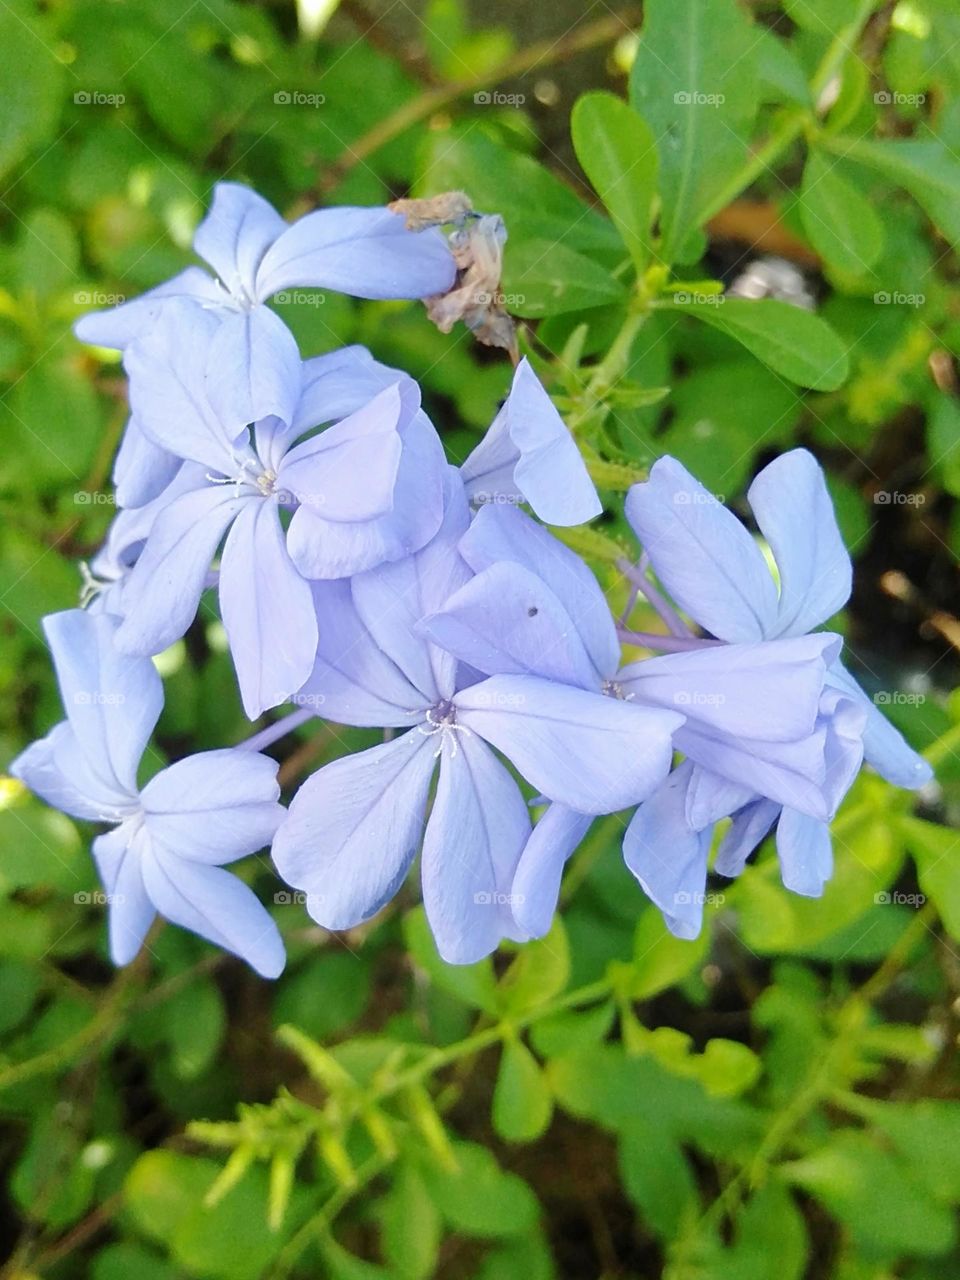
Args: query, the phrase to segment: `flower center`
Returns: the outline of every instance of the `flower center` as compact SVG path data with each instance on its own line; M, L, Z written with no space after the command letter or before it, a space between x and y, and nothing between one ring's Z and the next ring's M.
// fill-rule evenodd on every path
M632 692L627 692L622 684L615 680L608 679L603 682L602 689L603 694L617 700L628 701L633 700L636 695Z
M435 758L439 757L449 734L452 746L451 757L455 757L459 746L456 733L470 734L471 730L465 726L457 723L455 706L451 700L443 700L427 710L425 714L425 721L416 727L422 735L429 737L440 735L440 743L434 754Z

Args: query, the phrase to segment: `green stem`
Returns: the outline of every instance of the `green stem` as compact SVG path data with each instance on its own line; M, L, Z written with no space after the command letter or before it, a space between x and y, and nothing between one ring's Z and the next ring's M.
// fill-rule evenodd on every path
M813 111L805 107L787 109L764 144L755 151L708 206L702 221L708 221L726 207L773 165L815 119ZM816 70L810 83L811 98L815 105L831 81L841 70L847 57L851 54L877 4L877 0L861 0L857 13L845 27L835 35Z

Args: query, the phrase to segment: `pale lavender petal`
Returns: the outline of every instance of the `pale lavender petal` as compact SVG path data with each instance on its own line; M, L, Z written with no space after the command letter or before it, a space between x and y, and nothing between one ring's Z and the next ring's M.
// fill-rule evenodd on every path
M779 571L780 591L776 623L767 636L801 635L824 623L845 604L851 592L852 564L840 533L821 467L806 449L795 449L776 458L759 473L748 490L748 499L759 526L772 551Z
M776 843L783 885L792 891L808 897L820 897L833 869L833 857L829 825L785 806L777 824Z
M295 339L281 319L265 306L223 317L211 343L205 371L204 389L216 417L228 426L228 435L244 425L272 415L287 423L292 419L299 396L300 382L300 355Z
M213 312L179 302L170 303L149 331L125 351L124 362L130 381L130 405L140 427L156 445L181 458L190 459L216 471L233 476L238 469L234 461L235 443L249 420L220 418L209 401L207 379L211 347L224 318Z
M305 576L313 578L335 578L363 572L410 556L425 546L438 532L443 515L445 480L448 470L442 445L433 427L421 412L400 429L402 451L393 491L393 508L382 516L366 521L347 524L323 518L314 511L302 508L296 513L288 538L288 547Z
M445 239L434 230L416 233L406 230L403 217L385 209L340 207L321 210L307 215L286 229L263 258L256 280L257 298L266 298L283 289L300 286L332 289L352 296L372 299L419 298L445 292L454 284L455 264Z
M49 734L27 747L6 769L10 773L48 804L76 818L91 821L114 821L122 818L132 807L132 797L116 780L100 776L89 756L78 742L70 724L63 720Z
M558 803L552 803L536 824L524 848L515 874L511 893L513 914L520 928L530 937L541 937L549 932L557 909L564 866L586 835L594 819Z
M641 708L613 698L529 676L494 676L455 695L458 722L502 751L528 781L550 799L559 801L586 814L610 813L647 798L669 771L673 751L672 734L683 722L681 715L656 708Z
M736 812L756 798L750 788L732 781L693 763L687 788L685 814L688 825L693 829L699 831Z
M887 719L876 704L868 698L857 682L838 661L831 667L827 677L828 682L846 693L866 710L866 721L862 737L865 761L891 784L908 789L918 789L930 782L934 776L932 768L922 756L911 748L903 736Z
M711 828L697 832L688 825L685 814L689 767L685 764L672 772L651 797L637 809L624 836L623 851L626 864L647 894L662 913L667 927L675 936L686 939L696 938L701 929Z
M117 635L117 644L128 653L157 654L183 636L194 619L212 560L229 524L247 504L261 502L257 497L238 496L235 486L208 485L180 497L157 517L145 548L125 583L122 598L125 617Z
M827 668L836 657L843 641L828 632L792 639L751 644L718 645L703 649L651 658L627 666L617 675L617 683L639 701L673 709L687 715L688 721L732 737L782 742L793 741L814 731Z
M469 497L484 492L487 501L496 496L511 498L517 489L540 518L549 523L562 526L576 525L592 519L602 512L602 505L577 444L525 357L515 371L510 393L487 436L469 456L462 469ZM512 446L513 482L504 494L500 494L497 487L510 460L507 450L507 439Z
M303 504L327 521L356 522L371 520L391 510L401 453L400 427L410 421L419 409L419 390L409 379L384 389L358 411L300 444L288 453L279 468L278 479L280 487L291 492Z
M666 456L653 464L648 481L631 487L625 502L625 513L661 581L675 602L705 629L718 638L732 642L747 642L762 639L774 629L777 616L777 591L761 551L745 527L676 460Z
M276 501L255 497L243 505L228 534L221 558L219 589L221 615L228 638L246 715L253 721L267 708L276 706L300 689L311 673L316 653L318 630L310 586L291 561Z
M477 574L502 560L520 564L546 583L563 605L572 620L601 680L613 678L620 661L620 645L607 601L593 573L580 557L527 515L513 507L485 507L475 517L460 545L461 555Z
M146 832L137 818L93 840L92 851L108 900L108 933L111 958L115 964L123 966L131 962L140 950L147 933L156 916L156 910L143 883L141 859L148 846Z
M319 639L315 666L309 679L293 699L299 705L314 708L319 717L345 725L376 727L399 727L422 721L429 704L377 644L357 612L348 580L312 583L312 588L319 627Z
M159 913L172 922L208 940L243 959L263 977L276 978L286 963L283 943L275 923L250 888L235 876L217 866L192 861L161 852L148 845L140 864L146 891Z
M531 674L599 692L602 685L571 617L544 581L519 564L503 561L484 570L453 594L440 611L426 616L418 626L422 633L441 647L484 674Z
M110 349L123 350L142 334L148 332L164 309L172 302L177 303L192 302L206 310L210 308L224 308L230 303L228 298L215 280L199 267L191 266L168 281L127 302L106 310L92 312L80 317L74 324L74 333L82 342Z
M261 262L274 242L289 226L268 202L249 188L237 183L221 182L214 187L211 207L198 227L194 237L194 249L216 272L223 283L235 296L257 301L256 278Z
M746 806L734 815L731 825L721 841L714 864L717 873L732 878L740 874L748 858L764 839L779 816L782 807L771 801L759 800Z
M112 476L116 491L117 504L121 507L141 507L156 497L170 484L181 464L180 459L155 443L142 431L135 417L131 417L127 424L115 459Z
M91 769L108 789L136 794L138 764L164 704L161 678L150 660L122 653L116 646L117 620L105 614L91 614L78 609L47 616L43 625L50 646L66 715L82 751L88 754Z
M153 847L186 859L214 864L230 862L269 845L287 812L279 803L278 762L262 754L240 748L227 748L193 755L180 760L158 773L143 789L141 801Z
M450 964L472 964L495 950L502 938L519 936L511 910L512 883L516 867L530 833L529 812L514 778L482 742L458 733L444 735L437 791L423 843L422 876L425 911L441 957Z
M420 619L438 609L447 598L469 578L470 571L457 552L457 546L469 521L469 512L457 472L452 466L447 472L446 505L443 523L433 540L414 555L357 576L353 582L353 597L360 615L375 640L408 679L432 704L451 695L454 689L455 659L421 637L416 628Z
M421 840L430 785L436 767L433 740L413 730L390 742L337 760L320 769L299 788L273 843L273 858L285 882L307 893L307 908L312 917L327 929L349 929L374 915L395 895L406 875Z

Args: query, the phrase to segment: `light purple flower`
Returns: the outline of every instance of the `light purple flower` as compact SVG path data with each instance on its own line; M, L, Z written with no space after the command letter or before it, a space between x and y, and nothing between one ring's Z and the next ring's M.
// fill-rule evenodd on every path
M298 355L295 340L278 316L262 304L288 288L320 287L370 299L419 298L445 292L453 283L456 265L442 236L434 229L416 233L406 229L403 217L384 208L332 208L309 213L290 226L260 195L237 183L217 184L211 208L197 230L193 248L216 273L216 278L198 267L189 267L171 280L118 307L81 317L74 329L83 341L124 351L151 328L172 304L188 305L218 319L217 354L242 422L247 423L277 412L276 391Z
M826 671L811 735L773 748L760 763L743 756L741 770L731 743L712 741L693 716L677 738L689 761L635 815L624 843L628 865L663 911L671 929L683 936L695 936L700 926L709 839L716 821L731 814L734 821L719 850L715 869L726 875L737 875L751 852L776 822L778 852L784 885L799 893L817 897L833 871L829 823L864 759L895 785L918 787L929 781L933 771L881 714L841 664L838 647L823 649ZM659 579L676 603L726 650L746 641L767 652L771 644L798 640L837 612L849 597L852 570L819 464L800 448L778 458L759 473L748 491L749 503L777 564L779 589L758 546L745 527L673 458L659 459L646 483L635 486L627 496L626 513ZM683 654L636 664L630 687L641 697L645 681ZM757 686L756 704L776 725L785 707Z
M525 357L515 371L510 393L485 436L462 465L461 472L469 498L477 505L527 502L542 521L559 526L577 525L595 518L603 508L576 442Z
M409 729L394 740L325 766L301 787L273 844L274 859L284 879L307 892L308 911L326 928L348 928L373 915L396 893L422 840L423 898L440 953L451 963L470 963L491 952L502 937L524 936L511 911L514 870L530 833L530 819L521 792L491 747L505 755L523 777L543 794L596 813L613 812L651 793L670 766L672 734L683 718L671 711L645 710L520 670L483 680L457 664L455 656L420 633L471 576L456 548L470 520L459 476L451 470L446 517L439 535L415 556L355 577L351 583L317 584L319 602L334 624L321 634L317 667L303 694L319 700L324 716L343 723ZM542 627L535 596L522 606L532 636ZM440 762L437 794L428 820L427 801L438 758ZM515 612L502 614L505 631L513 627Z
M138 766L163 705L162 683L150 659L123 656L114 646L115 618L73 610L49 616L44 620L67 717L43 739L26 748L9 769L48 803L79 819L111 824L114 829L94 839L93 851L108 898L110 950L116 964L126 964L136 955L157 913L243 958L263 976L276 977L284 966L284 947L274 922L247 886L221 867L269 844L284 814L276 780L277 762L250 750L216 750L187 757L158 772L142 789L137 784Z
M223 540L218 579L220 605L247 715L252 718L296 693L311 671L316 650L318 623L307 578L349 575L422 544L436 529L442 509L442 451L432 427L420 412L417 384L402 374L387 382L387 371L358 351L296 365L296 390L281 415L261 419L249 430L231 412L229 394L215 370L216 321L202 315L171 309L135 349L132 399L137 421L153 441L185 461L167 488L150 505L155 509L144 546L118 597L124 620L118 634L119 647L133 654L157 653L183 635L195 616L217 550ZM319 433L309 434L320 422L341 419ZM292 513L286 529L280 512Z

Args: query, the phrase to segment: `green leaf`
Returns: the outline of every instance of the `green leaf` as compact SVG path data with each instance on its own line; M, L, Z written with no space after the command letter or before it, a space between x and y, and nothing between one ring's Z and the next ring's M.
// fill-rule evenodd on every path
M385 1259L396 1272L399 1280L424 1280L434 1274L441 1234L440 1215L418 1170L408 1161L402 1161L398 1166L391 1189L383 1201L382 1222L382 1242Z
M957 871L960 858L960 839L955 830L913 817L902 817L899 826L908 848L916 863L921 889L934 903L946 929L952 938L960 940L960 876Z
M0 81L10 87L4 98L4 109L0 116L0 174L5 174L24 159L32 150L52 137L64 98L63 69L54 56L54 40L47 26L38 19L34 5L18 2L4 4L0 9Z
M855 275L863 275L876 261L883 249L883 227L872 205L856 186L845 178L837 160L815 149L810 155L804 170L800 209L803 225L810 242L828 265Z
M656 141L649 127L628 104L612 94L604 92L589 92L576 101L571 117L571 133L577 158L620 233L639 274L645 270L651 257L653 203L656 196L657 168Z
M784 1176L810 1193L844 1224L855 1242L863 1248L927 1256L945 1253L955 1242L956 1228L951 1210L935 1202L905 1163L879 1146L862 1133L847 1132L833 1137L829 1145L798 1161L780 1167Z
M472 965L448 965L439 955L422 906L418 906L406 914L403 922L404 938L413 959L425 972L435 986L465 1003L489 1013L496 1013L499 1007L498 995L491 961L487 959Z
M505 1041L493 1099L492 1119L495 1130L505 1140L515 1142L530 1142L541 1136L549 1125L552 1112L552 1098L542 1070L534 1057L522 1042L516 1039Z
M640 1210L646 1223L663 1239L675 1239L683 1223L697 1211L697 1187L691 1168L679 1144L666 1126L649 1116L637 1116L629 1121L622 1133L618 1146L618 1163L625 1191Z
M594 261L572 249L558 240L533 239L516 242L508 241L504 261L503 288L510 298L509 308L512 313L525 318L538 318L621 301L626 297L625 287Z
M646 999L679 982L702 963L708 947L709 931L705 926L696 940L678 939L668 930L659 911L648 907L638 921L634 941L634 958L629 989L630 996L636 1000Z
M423 1163L423 1176L436 1206L451 1226L469 1235L492 1238L507 1237L524 1233L534 1226L539 1216L539 1205L528 1185L518 1175L502 1171L490 1151L479 1145L461 1142L453 1145L459 1171L454 1172L435 1164Z
M670 304L671 308L688 314L734 338L776 373L799 385L822 391L835 390L843 384L849 374L849 362L846 348L834 330L818 316L787 303L771 299L757 301L724 297L710 303L694 301Z
M501 1007L510 1014L520 1014L550 1000L566 988L570 975L570 949L562 919L558 916L554 921L549 933L522 946L500 984L498 994Z
M355 953L342 950L327 950L311 957L284 981L278 992L273 1011L275 1026L291 1022L314 1039L323 1040L349 1026L363 1013L371 994L371 970L366 958Z
M960 248L960 159L941 142L932 140L861 141L840 137L827 138L825 144L839 154L867 165L910 193L926 212L937 228L955 248Z
M759 49L756 31L737 0L649 0L644 9L644 24L630 82L631 101L659 141L662 255L667 262L692 261L696 254L690 238L712 212L715 200L747 157L749 134L759 103Z
M589 206L543 164L494 141L473 124L432 136L423 168L430 186L418 185L417 195L429 195L447 189L464 189L477 209L502 214L512 243L530 239L562 240L566 247L580 251L604 251L615 255L623 250L615 227L597 210Z

